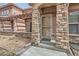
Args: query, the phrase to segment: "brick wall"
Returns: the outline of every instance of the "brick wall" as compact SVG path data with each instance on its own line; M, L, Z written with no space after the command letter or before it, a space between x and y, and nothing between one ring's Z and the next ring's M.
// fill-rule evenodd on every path
M26 20L21 19L17 18L19 19L14 20L14 32L26 32L25 21Z

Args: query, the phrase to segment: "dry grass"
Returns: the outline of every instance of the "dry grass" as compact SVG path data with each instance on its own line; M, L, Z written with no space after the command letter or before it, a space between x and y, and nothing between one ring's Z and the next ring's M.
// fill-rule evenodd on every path
M0 47L4 49L0 50L0 55L3 55L4 53L4 55L8 53L8 56L10 54L11 55L17 54L15 53L20 50L28 43L29 39L22 38L13 36L6 36L0 35ZM2 51L4 52L1 52ZM10 52L11 53L9 53L9 52Z

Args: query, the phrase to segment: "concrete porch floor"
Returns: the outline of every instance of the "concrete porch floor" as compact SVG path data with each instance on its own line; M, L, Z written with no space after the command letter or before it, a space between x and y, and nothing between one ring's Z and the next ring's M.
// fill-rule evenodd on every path
M31 46L30 48L20 55L21 56L69 56L64 52L57 51L48 49L39 47Z

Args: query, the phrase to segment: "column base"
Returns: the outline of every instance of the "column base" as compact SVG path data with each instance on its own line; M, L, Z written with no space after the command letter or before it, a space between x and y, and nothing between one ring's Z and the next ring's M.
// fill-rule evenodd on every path
M49 42L56 43L56 41L54 40L49 40L51 41Z
M40 46L40 43L32 42L31 45L34 46Z
M69 47L68 46L64 46L56 44L56 47L61 49L68 50L69 50Z

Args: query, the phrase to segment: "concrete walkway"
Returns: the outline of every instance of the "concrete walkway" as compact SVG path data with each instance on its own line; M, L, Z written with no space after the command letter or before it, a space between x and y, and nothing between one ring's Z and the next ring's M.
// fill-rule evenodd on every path
M23 56L66 56L68 55L64 52L57 51L44 48L37 47L31 46L29 49L22 54L20 55Z

